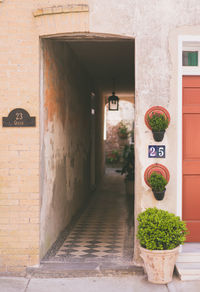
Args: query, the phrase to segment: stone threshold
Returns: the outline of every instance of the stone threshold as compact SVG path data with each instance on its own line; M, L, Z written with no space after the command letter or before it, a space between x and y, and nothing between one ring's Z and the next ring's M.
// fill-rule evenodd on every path
M27 277L44 278L62 278L79 277L77 278L84 277L112 276L129 275L143 275L144 271L142 267L140 267L133 265L120 265L109 263L100 263L102 264L91 262L93 263L45 263L38 266L27 267Z
M184 281L199 280L200 280L200 243L185 243L182 247L182 249L178 257L176 264L176 271L180 279Z

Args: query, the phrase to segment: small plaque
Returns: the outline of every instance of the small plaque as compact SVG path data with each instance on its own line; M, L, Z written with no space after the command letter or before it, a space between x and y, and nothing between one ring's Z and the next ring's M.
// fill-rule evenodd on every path
M8 117L3 117L2 123L3 125L3 127L35 127L36 125L36 118L34 117L30 117L29 113L25 110L21 108L16 108L9 113Z
M155 145L149 145L148 148L148 157L151 158L165 158L165 150L166 146L164 145L159 145L161 146Z

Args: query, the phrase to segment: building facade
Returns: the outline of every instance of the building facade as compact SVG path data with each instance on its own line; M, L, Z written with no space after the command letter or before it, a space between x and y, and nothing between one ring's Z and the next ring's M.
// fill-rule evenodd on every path
M199 241L199 218L195 217L199 207L198 195L197 191L200 184L198 160L200 155L197 142L200 138L198 131L200 125L199 114L199 65L182 67L182 51L200 51L200 4L198 0L153 0L149 1L139 0L102 1L94 0L36 0L22 1L4 0L0 4L0 90L1 94L0 105L0 138L0 272L23 272L27 267L39 264L41 259L87 197L88 191L92 185L96 183L103 174L104 163L103 156L103 129L105 97L112 88L105 80L99 83L97 75L103 68L93 69L95 81L78 59L88 62L89 69L98 65L94 60L88 60L87 47L84 42L95 43L91 50L95 50L99 54L97 42L109 42L107 58L100 60L107 65L117 42L121 56L126 55L126 50L133 50L132 70L134 74L134 80L124 80L119 88L119 93L134 96L135 102L135 228L137 228L136 215L146 208L156 206L170 211L190 221L196 221L195 226L191 225L193 237L190 241ZM156 144L150 131L146 125L144 118L147 111L154 106L161 106L170 113L170 125L161 144L165 146L165 158L148 158L148 146ZM168 169L170 176L164 201L156 201L144 179L145 169L155 163L162 164ZM96 93L96 121L91 121L91 91ZM35 121L30 127L19 109L24 109ZM141 265L137 241L135 238L134 263ZM97 135L90 140L90 122L94 123ZM119 71L124 70L119 58L112 65L119 63ZM193 91L191 99L187 94L189 90ZM12 124L8 126L3 118ZM113 77L106 74L106 79ZM195 215L191 215L191 209Z

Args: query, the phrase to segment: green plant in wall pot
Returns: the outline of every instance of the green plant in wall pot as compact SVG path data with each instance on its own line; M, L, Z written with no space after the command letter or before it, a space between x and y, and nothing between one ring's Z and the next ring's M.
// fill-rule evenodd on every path
M148 122L152 130L153 134L154 140L158 142L162 141L164 136L165 131L168 127L169 123L168 117L167 119L164 114L158 113L154 113L154 111L150 117L148 114Z
M162 200L164 197L166 189L165 186L166 186L168 182L167 181L160 173L154 172L153 172L148 180L148 182L152 189L154 195L157 200Z
M149 208L142 212L138 215L137 219L139 223L138 228L137 235L140 245L141 256L144 262L145 269L147 273L149 282L160 284L165 284L170 282L172 278L174 267L179 251L179 246L183 244L186 238L187 230L186 225L184 221L180 220L180 218L174 214L167 211L155 208Z

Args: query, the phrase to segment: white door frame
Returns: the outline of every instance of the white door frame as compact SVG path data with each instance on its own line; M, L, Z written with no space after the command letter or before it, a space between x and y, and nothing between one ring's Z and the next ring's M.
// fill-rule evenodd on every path
M200 75L200 68L188 68L187 72L186 70L182 65L182 52L184 47L183 43L185 42L192 43L199 43L199 51L200 49L200 35L180 35L178 39L178 122L177 129L178 133L177 134L178 138L177 159L177 168L178 172L177 179L177 215L181 217L182 219L182 76L185 75ZM200 62L200 57L199 59L199 64ZM191 48L192 50L192 45Z

